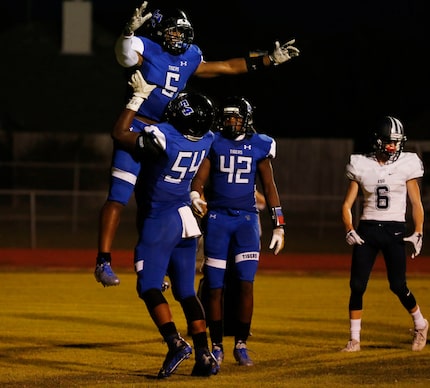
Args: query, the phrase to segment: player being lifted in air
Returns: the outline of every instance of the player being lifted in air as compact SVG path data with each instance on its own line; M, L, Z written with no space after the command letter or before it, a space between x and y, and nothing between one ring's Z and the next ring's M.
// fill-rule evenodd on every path
M134 70L138 68L147 82L156 87L149 96L138 108L132 125L133 131L141 132L144 126L159 122L169 102L184 90L190 77L194 76L207 78L223 75L233 75L257 71L270 67L280 65L299 55L299 50L293 46L294 39L282 45L276 41L274 50L269 54L253 57L234 58L222 61L205 61L199 47L194 44L194 30L191 22L185 13L178 9L159 9L146 13L147 2L144 2L135 12L117 41L115 49L116 57L121 66ZM120 281L111 268L111 251L113 242L120 220L121 212L131 197L141 166L140 162L134 159L126 150L115 144L112 161L110 186L107 199L99 212L98 253L96 260L95 279L105 286L119 285ZM141 28L142 36L136 36L135 31Z

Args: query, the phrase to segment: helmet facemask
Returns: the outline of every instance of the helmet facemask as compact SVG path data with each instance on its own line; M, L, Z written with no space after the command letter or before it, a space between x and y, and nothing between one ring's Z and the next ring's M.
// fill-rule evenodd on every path
M192 28L190 24L187 20L179 19L176 26L166 28L164 31L164 36L163 45L165 49L169 52L174 55L178 55L184 53L189 47L192 43L194 38L194 33Z
M246 130L245 121L244 117L239 113L239 108L233 107L225 107L223 114L222 132L225 137L232 139L236 139L241 135L245 134Z
M241 97L230 97L224 107L222 113L222 124L220 129L223 136L230 139L237 139L239 138L255 132L253 125L253 110L251 105L248 101Z

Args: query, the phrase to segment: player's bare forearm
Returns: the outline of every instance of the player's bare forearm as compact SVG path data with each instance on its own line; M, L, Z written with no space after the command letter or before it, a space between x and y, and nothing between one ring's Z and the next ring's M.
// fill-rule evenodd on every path
M120 115L111 133L112 139L127 150L127 151L132 152L135 150L136 142L139 133L133 132L129 130L132 121L135 116L135 112L128 109L124 109Z

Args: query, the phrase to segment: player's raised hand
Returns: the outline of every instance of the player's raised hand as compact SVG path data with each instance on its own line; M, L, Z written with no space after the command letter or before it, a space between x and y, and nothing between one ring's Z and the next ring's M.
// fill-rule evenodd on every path
M284 229L281 227L273 229L273 231L272 238L269 247L269 249L274 249L274 254L276 255L283 249L284 245Z
M127 108L134 111L137 111L144 100L146 100L151 93L156 87L156 85L152 85L147 83L138 69L136 72L132 74L129 84L133 89L133 95L126 107Z
M293 44L295 43L295 39L292 39L281 46L279 41L276 41L274 50L270 56L269 56L271 60L275 66L281 64L290 60L291 58L296 57L301 53Z
M402 239L406 242L410 242L413 244L414 250L414 251L411 256L412 259L419 255L421 251L422 245L422 234L417 232L416 232L411 235Z
M153 16L151 12L144 13L149 2L145 1L144 1L140 7L141 8L136 8L134 13L132 17L125 27L123 33L126 37L131 35L139 28L149 19Z

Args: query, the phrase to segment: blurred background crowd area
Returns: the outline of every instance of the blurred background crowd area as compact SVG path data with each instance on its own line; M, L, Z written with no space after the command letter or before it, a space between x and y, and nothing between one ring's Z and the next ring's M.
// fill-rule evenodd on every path
M262 3L254 0L219 1L202 5L200 1L149 1L149 9L177 6L186 11L195 27L195 42L202 49L205 59L214 60L246 55L253 50L272 50L275 39L284 42L294 37L302 55L284 65L253 74L212 79L192 79L187 87L206 93L216 101L227 95L243 95L255 105L255 121L257 129L274 137L278 145L277 157L274 161L275 174L287 218L287 249L337 251L346 249L340 217L340 208L347 182L343 172L350 153L366 151L374 117L389 114L403 121L408 138L407 149L419 153L427 170L430 170L430 109L428 105L429 73L427 26L423 2L392 0L349 2L337 0L327 3L315 1L295 2L281 6L273 0ZM126 82L123 69L116 63L113 48L116 39L140 1L95 0L89 1L33 0L21 1L3 0L0 5L0 44L2 55L0 72L0 246L38 247L42 246L95 247L99 208L105 200L109 179L109 165L112 147L109 133L123 105ZM118 247L130 247L135 243L134 203L129 203L121 228ZM430 209L430 180L426 175L422 182L425 208ZM262 212L263 229L271 230L268 214Z

